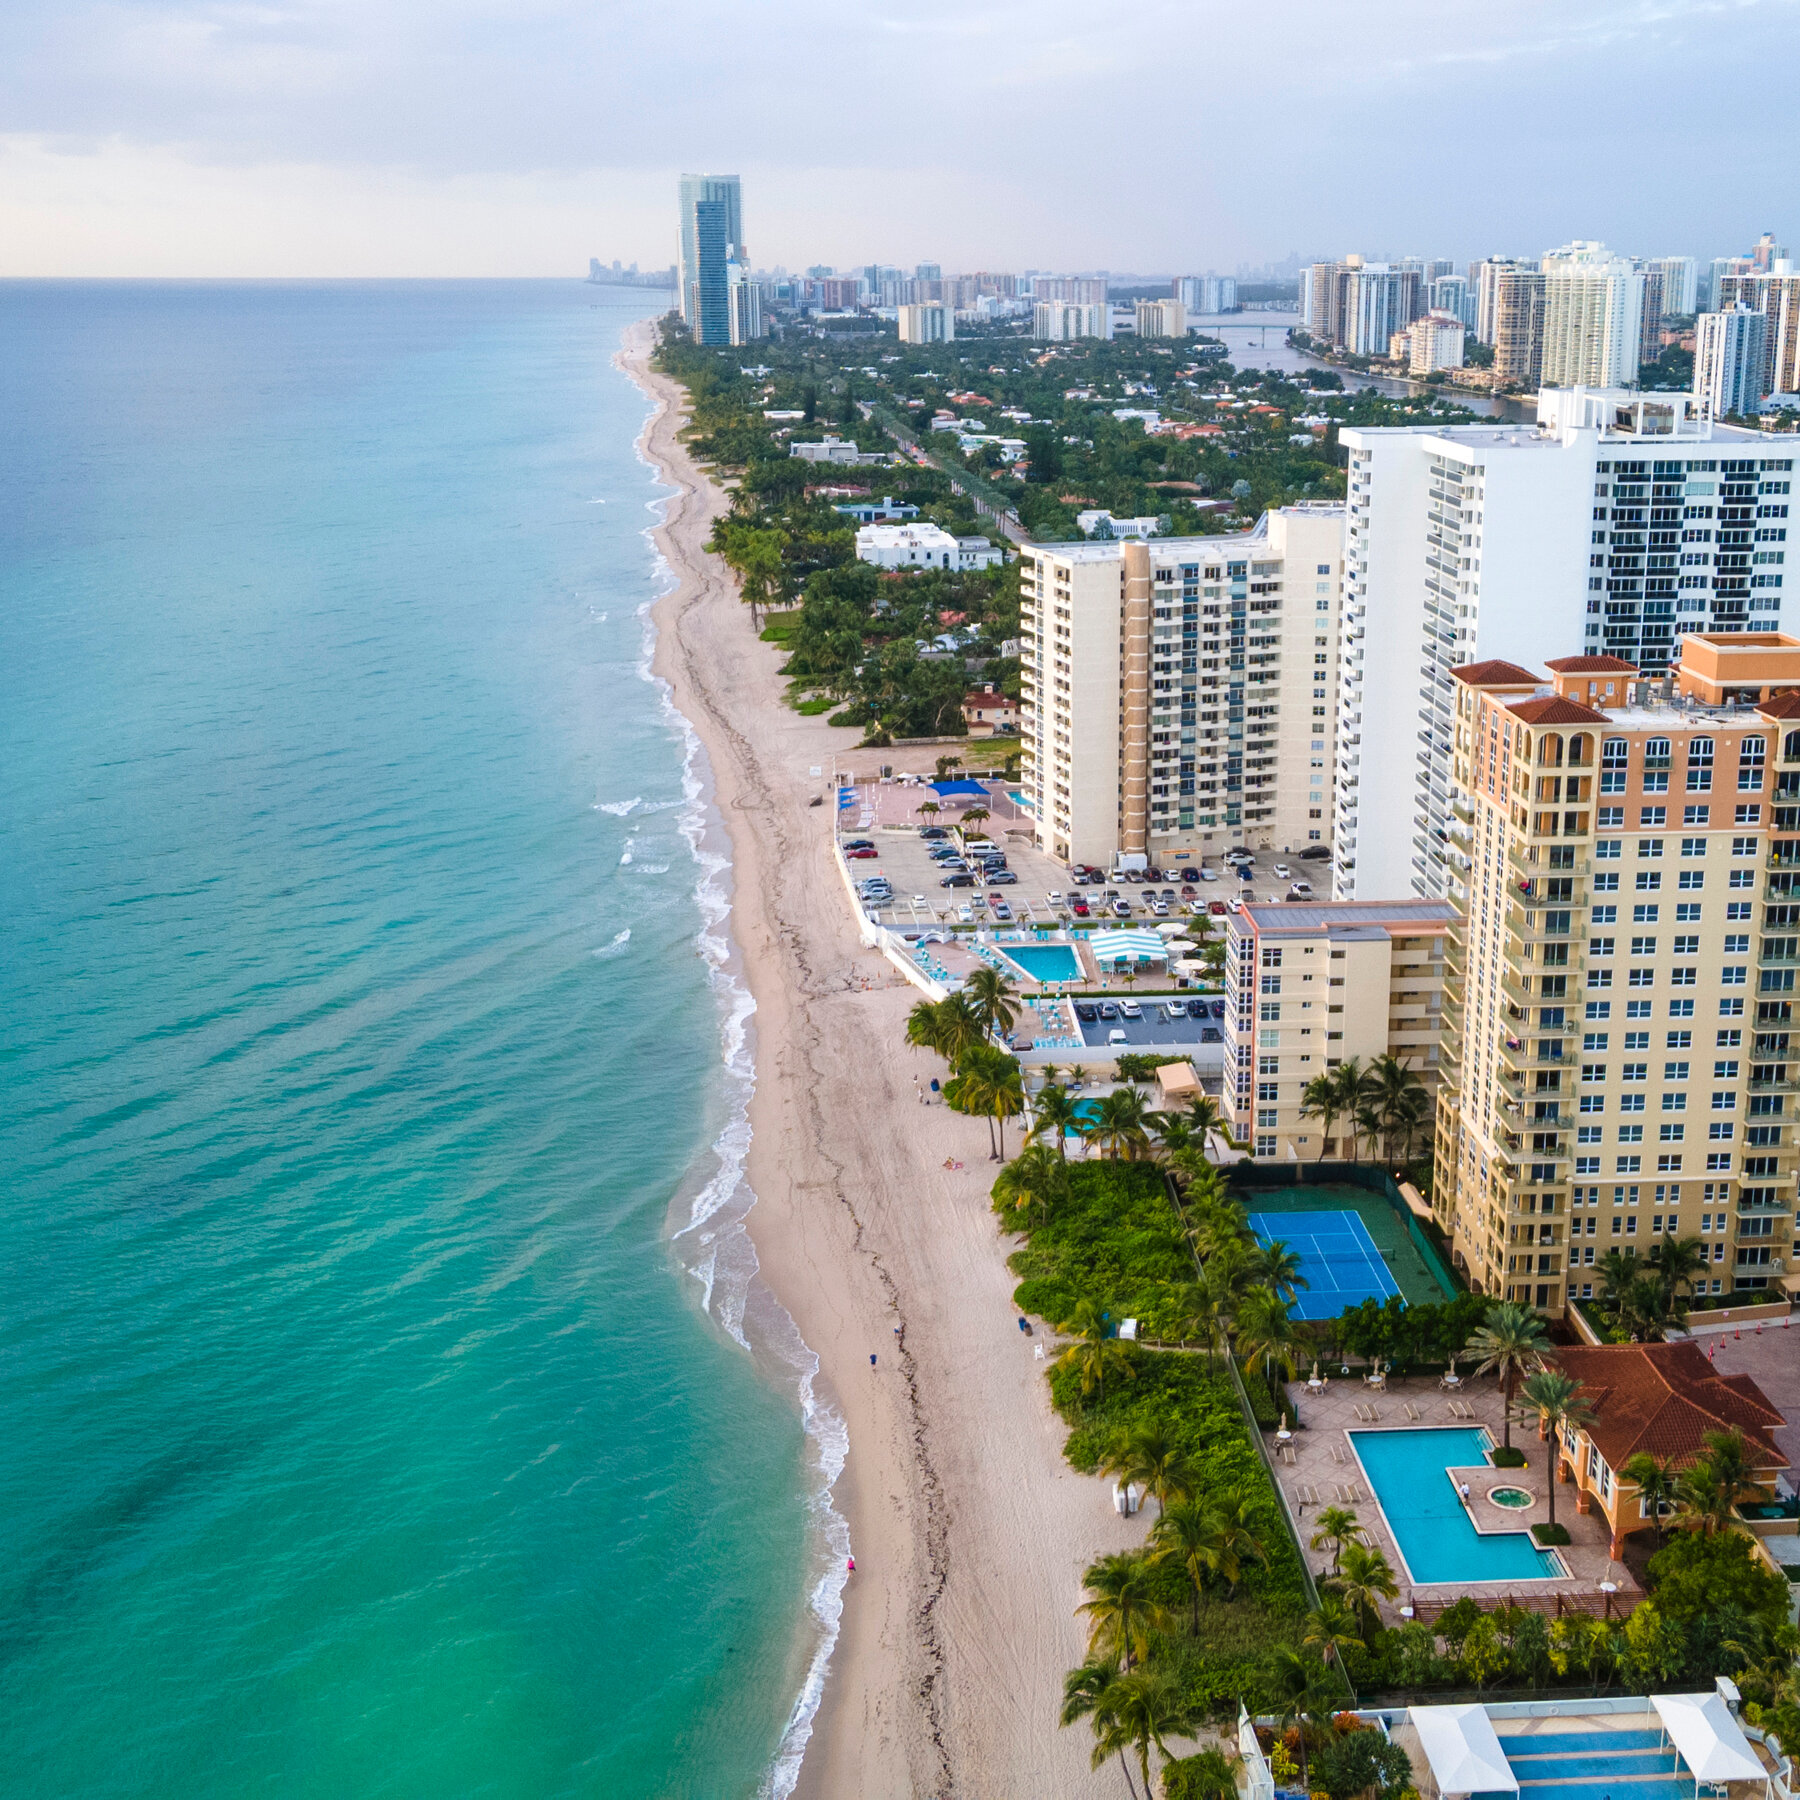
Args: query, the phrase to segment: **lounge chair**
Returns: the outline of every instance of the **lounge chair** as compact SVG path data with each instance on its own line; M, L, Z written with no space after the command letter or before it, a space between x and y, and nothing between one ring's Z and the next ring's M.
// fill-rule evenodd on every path
M1421 1415L1417 1407L1412 1402L1408 1401L1404 1403L1405 1414L1411 1420L1416 1421L1420 1420Z

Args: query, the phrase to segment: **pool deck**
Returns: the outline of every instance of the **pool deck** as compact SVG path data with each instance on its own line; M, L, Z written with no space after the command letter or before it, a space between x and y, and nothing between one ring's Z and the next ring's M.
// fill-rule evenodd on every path
M1389 1382L1386 1392L1369 1389L1355 1367L1349 1377L1332 1371L1323 1394L1310 1394L1304 1378L1285 1385L1300 1427L1286 1447L1264 1434L1314 1576L1330 1572L1330 1552L1305 1548L1324 1506L1347 1506L1387 1557L1401 1585L1397 1600L1381 1608L1388 1623L1404 1623L1401 1609L1410 1606L1426 1618L1470 1593L1487 1602L1506 1598L1553 1613L1574 1604L1594 1612L1606 1605L1600 1582L1616 1582L1613 1611L1628 1610L1641 1593L1625 1566L1610 1559L1610 1535L1600 1514L1578 1515L1573 1485L1558 1489L1557 1521L1569 1530L1571 1542L1555 1551L1571 1573L1562 1578L1464 1586L1411 1585L1405 1562L1350 1445L1349 1432L1486 1425L1497 1445L1502 1440L1500 1391L1493 1379L1467 1380L1455 1393L1441 1389L1435 1376ZM1479 1531L1519 1530L1546 1520L1546 1446L1539 1442L1535 1422L1514 1420L1513 1443L1528 1454L1527 1467L1504 1470L1485 1468L1470 1476L1472 1518ZM1507 1511L1486 1499L1487 1490L1504 1485L1526 1489L1537 1498L1532 1508ZM1422 1479L1448 1480L1441 1467L1421 1471ZM1467 1407L1474 1417L1459 1418L1450 1411L1452 1401ZM1357 1417L1358 1408L1373 1408L1375 1418Z

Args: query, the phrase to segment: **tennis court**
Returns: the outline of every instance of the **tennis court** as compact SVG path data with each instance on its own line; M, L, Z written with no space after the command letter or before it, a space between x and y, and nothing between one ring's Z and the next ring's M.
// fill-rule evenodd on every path
M1294 1313L1303 1320L1330 1319L1370 1298L1382 1302L1402 1291L1358 1213L1342 1210L1297 1212L1252 1212L1248 1222L1260 1244L1282 1241L1300 1258L1300 1272L1309 1285L1296 1290Z

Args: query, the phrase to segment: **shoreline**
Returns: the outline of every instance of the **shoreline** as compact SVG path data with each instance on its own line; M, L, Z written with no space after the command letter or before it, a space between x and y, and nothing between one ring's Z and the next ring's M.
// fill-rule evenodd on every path
M856 1559L794 1790L799 1796L1100 1793L1084 1734L1056 1728L1063 1673L1082 1659L1080 1574L1092 1557L1141 1542L1144 1524L1113 1515L1104 1484L1071 1471L1032 1342L1019 1334L976 1123L917 1100L935 1065L902 1042L913 990L859 939L827 859L832 809L810 807L833 755L856 764L852 734L786 708L775 671L779 653L759 640L727 568L702 547L729 497L695 467L679 440L683 391L648 368L654 324L628 327L617 360L654 403L638 448L673 493L651 535L674 582L649 610L656 634L652 667L703 748L731 851L731 934L755 1010L745 1224L763 1281L818 1361L814 1403L836 1409L848 1432L848 1454L831 1492Z

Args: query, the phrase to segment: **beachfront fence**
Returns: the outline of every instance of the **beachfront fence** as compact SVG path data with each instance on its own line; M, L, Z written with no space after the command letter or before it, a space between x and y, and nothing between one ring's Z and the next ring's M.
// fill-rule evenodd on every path
M1392 1174L1383 1165L1336 1162L1264 1162L1244 1161L1221 1169L1232 1188L1257 1192L1300 1186L1352 1185L1385 1198L1405 1226L1409 1238L1443 1291L1452 1297L1467 1290L1467 1282L1454 1269L1450 1259L1406 1203Z
M1243 1800L1274 1800L1275 1787L1272 1771L1258 1741L1253 1721L1241 1701L1238 1725L1238 1743L1244 1777Z

